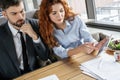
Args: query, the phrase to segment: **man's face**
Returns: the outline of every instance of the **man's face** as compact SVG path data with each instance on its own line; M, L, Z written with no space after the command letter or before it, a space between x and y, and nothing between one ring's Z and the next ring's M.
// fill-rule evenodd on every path
M6 19L8 19L8 20L11 24L15 26L20 27L25 23L25 14L23 2L19 2L21 3L17 6L11 6L2 12Z

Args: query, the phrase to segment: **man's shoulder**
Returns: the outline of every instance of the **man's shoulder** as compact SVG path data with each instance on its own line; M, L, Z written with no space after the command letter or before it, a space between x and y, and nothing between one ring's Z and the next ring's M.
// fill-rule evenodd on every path
M38 26L38 20L37 19L33 19L29 18L31 19L27 18L28 22L33 26Z
M39 24L37 19L27 19L29 24L30 24L33 29L33 30L38 31L39 29Z
M1 24L0 27L0 38L2 36L5 31L5 28L6 24L4 23L5 24Z
M0 24L0 30L6 27L4 26L7 26L7 22Z

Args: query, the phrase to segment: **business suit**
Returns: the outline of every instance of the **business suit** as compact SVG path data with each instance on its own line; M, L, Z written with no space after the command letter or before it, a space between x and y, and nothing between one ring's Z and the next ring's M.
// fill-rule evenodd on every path
M1 25L0 28L0 79L4 80L5 78L6 80L11 79L17 77L21 75L21 72L19 66L20 65L18 60L17 57L17 56L14 43L12 34L8 26L8 25L7 21L6 23ZM46 47L45 47L41 41L40 44L37 44L33 43L32 37L31 39L27 34L26 36L26 45L28 53L27 52L28 57L28 61L30 69L30 70L34 70L34 69L38 68L38 64L37 61L36 56L38 56L43 60L47 60L48 56L48 51ZM38 28L37 22L32 20L28 20L31 25L33 29L36 33L39 33Z

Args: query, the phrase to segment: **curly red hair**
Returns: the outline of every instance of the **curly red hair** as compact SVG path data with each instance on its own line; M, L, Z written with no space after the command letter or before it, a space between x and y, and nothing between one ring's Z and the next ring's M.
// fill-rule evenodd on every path
M58 43L54 37L53 33L54 25L52 21L50 20L49 15L52 11L52 5L60 3L63 5L65 12L65 20L71 19L72 16L74 19L75 14L69 6L67 2L67 0L42 0L39 10L38 15L40 28L39 31L44 41L48 46L52 48L52 47L57 46L58 46Z

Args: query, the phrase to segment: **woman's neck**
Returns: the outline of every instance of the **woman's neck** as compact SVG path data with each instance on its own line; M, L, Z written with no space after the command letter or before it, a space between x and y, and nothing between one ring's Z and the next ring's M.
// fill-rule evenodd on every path
M60 24L57 24L56 27L58 29L64 30L66 26L65 22L64 22Z

